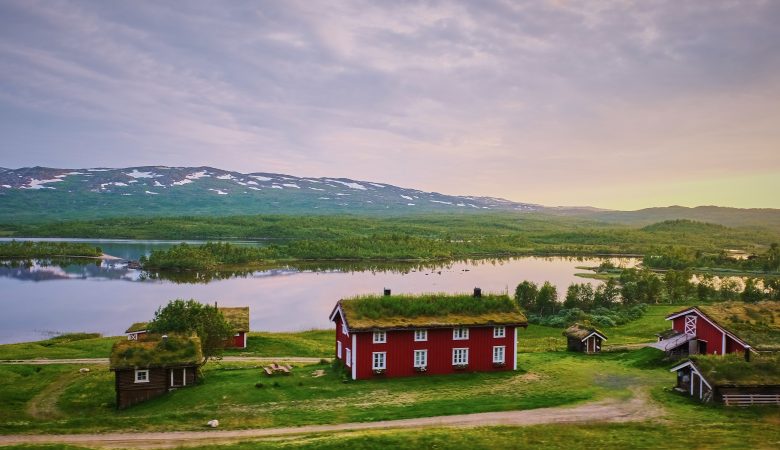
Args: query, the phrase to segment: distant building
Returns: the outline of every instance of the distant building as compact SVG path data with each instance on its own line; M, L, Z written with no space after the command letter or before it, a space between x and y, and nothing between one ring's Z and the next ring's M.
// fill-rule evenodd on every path
M371 296L340 300L335 306L330 316L336 327L335 355L350 371L352 379L366 379L374 377L396 377L429 374L446 374L464 371L501 371L517 369L517 328L527 326L527 321L513 300L504 295L482 295L481 290L475 289L474 295L449 296L445 295L390 296L388 289L385 296Z
M658 342L651 345L666 352L668 356L681 357L700 354L723 355L731 353L742 353L753 350L760 351L780 351L780 302L772 301L754 303L728 302L688 308L670 315L666 319L672 321L672 329L658 335Z
M601 352L602 344L607 338L600 330L577 323L576 323L563 332L563 335L567 337L567 348L569 351L589 353L597 353Z
M198 365L203 361L200 340L196 337L168 336L155 336L147 335L144 339L119 341L113 346L110 358L110 369L115 372L116 407L122 409L164 394L171 390L194 385L197 380Z
M780 354L761 354L756 356L724 355L701 355L691 356L690 359L670 369L677 374L676 390L691 396L703 402L722 402L728 405L746 406L751 405L780 405Z
M225 346L229 348L247 348L247 337L249 330L250 316L249 307L217 307L234 330L234 336L226 342ZM142 339L148 332L149 322L136 322L129 327L125 332L128 340L137 340Z
M148 322L136 322L131 325L125 332L128 340L137 340L148 332Z

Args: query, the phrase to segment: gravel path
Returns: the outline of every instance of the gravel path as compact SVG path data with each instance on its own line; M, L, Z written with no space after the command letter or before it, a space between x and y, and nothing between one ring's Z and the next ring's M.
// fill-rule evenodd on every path
M493 412L371 422L260 429L188 431L178 432L150 432L56 435L10 435L0 436L0 445L61 443L96 448L167 448L236 442L293 435L380 429L399 429L435 427L523 426L556 423L577 423L642 421L659 417L663 411L658 406L650 402L643 392L635 391L635 395L629 400L612 399L570 407L557 407L518 411Z

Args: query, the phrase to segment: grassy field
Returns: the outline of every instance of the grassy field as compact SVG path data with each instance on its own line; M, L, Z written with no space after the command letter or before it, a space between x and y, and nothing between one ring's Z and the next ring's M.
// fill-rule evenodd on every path
M113 374L104 366L92 367L90 373L78 374L75 366L0 366L0 433L51 432L77 432L123 430L201 429L207 420L218 417L222 428L270 427L309 424L371 421L436 415L535 408L571 404L594 399L630 396L629 388L635 385L657 386L671 378L661 369L647 369L635 366L643 360L640 353L613 354L598 358L563 352L520 354L520 372L511 372L419 377L352 382L343 382L341 374L324 365L296 367L290 377L269 377L262 375L259 368L238 364L211 364L206 367L204 381L198 386L180 390L120 412L115 411ZM48 393L48 401L54 405L43 414L31 414L42 400L37 394L45 386L56 383L64 377L69 380L59 390ZM325 370L325 376L313 377L312 372L319 369Z

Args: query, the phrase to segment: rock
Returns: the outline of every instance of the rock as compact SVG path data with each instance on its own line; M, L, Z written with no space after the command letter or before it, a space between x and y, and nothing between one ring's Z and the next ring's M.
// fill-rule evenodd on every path
M90 372L90 369L88 368L80 368L79 371L79 373L86 373Z
M212 427L210 428L215 428L219 426L219 421L215 419L214 419L207 422L207 426Z

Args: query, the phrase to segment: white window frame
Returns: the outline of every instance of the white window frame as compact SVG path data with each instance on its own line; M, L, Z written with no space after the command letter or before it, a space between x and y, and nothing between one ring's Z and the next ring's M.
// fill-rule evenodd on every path
M341 341L337 341L337 356L340 360L342 356L342 345Z
M427 349L419 349L414 351L414 368L423 367L427 367Z
M386 352L372 352L372 370L385 370L387 361Z
M376 344L383 344L387 342L387 335L386 331L374 331L373 334L373 343Z
M341 326L342 330L342 334L348 336L348 330L345 322L342 322Z
M417 342L424 342L428 340L428 330L426 329L419 329L414 331L414 341Z
M453 328L453 340L468 340L469 338L469 328L465 327L459 327L457 328Z
M506 346L493 346L493 363L504 363L506 362L505 358L506 354ZM497 353L500 354L500 355L497 355ZM500 358L496 357L500 356Z
M496 338L505 338L506 336L506 327L504 326L497 326L493 327L493 337Z
M346 348L346 357L345 361L347 366L350 367L352 366L352 357L351 350L350 348Z
M685 316L685 320L684 329L685 334L695 336L697 333L697 315L689 315Z
M469 348L453 348L452 355L452 365L467 365L469 357Z
M149 383L150 381L150 373L149 369L136 369L134 373L134 383ZM140 379L139 377L140 373L144 375L145 379Z

